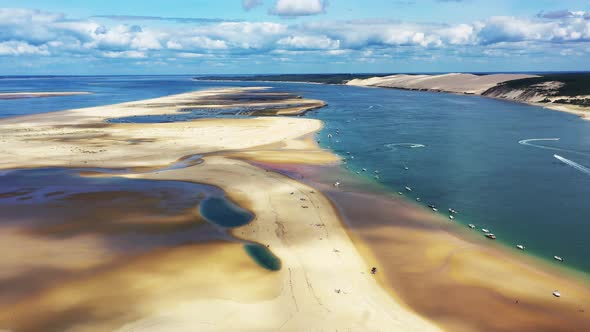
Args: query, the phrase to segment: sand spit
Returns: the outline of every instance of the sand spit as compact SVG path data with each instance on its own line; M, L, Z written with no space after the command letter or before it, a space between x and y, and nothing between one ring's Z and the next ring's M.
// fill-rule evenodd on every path
M422 316L427 317L447 331L503 331L583 331L590 325L590 288L587 275L582 276L538 260L515 248L511 249L485 239L480 231L471 230L464 225L454 223L430 210L403 199L372 193L366 183L338 168L332 167L293 167L266 163L265 167L290 173L295 179L304 176L305 182L326 194L336 206L352 235L353 240L366 259L379 268L378 277L383 286L391 290L393 296L401 300ZM338 180L344 183L338 190L331 184ZM557 299L552 293L558 289L563 296Z
M30 254L28 275L62 276L49 283L42 282L36 277L26 281L37 287L0 308L0 327L17 331L87 331L108 330L131 331L254 331L269 330L438 331L437 327L394 300L377 282L346 232L329 200L311 187L237 159L324 164L334 163L338 157L318 148L308 135L321 128L321 121L288 117L274 117L243 119L212 119L175 123L139 124L111 124L104 121L112 117L155 114L173 114L187 107L233 107L250 103L239 98L240 94L249 95L262 89L223 89L183 94L135 102L0 120L0 169L43 167L104 167L115 168L154 167L170 164L188 155L204 154L204 162L185 168L149 173L123 175L129 178L156 180L177 180L210 184L222 187L230 198L257 215L254 221L233 231L234 236L266 246L283 261L279 272L269 272L256 265L245 255L241 245L233 243L189 244L156 249L136 255L112 256L113 244L105 237L94 234L55 236L48 240L12 227L0 230L0 237L15 234L26 238L19 250L27 250L39 240L50 253L64 245L73 250L81 249L91 260L79 259L66 264L53 259L49 268ZM294 98L263 102L276 106L297 103L307 105L293 114L319 105L317 101ZM0 285L7 287L21 278L3 279L0 275ZM87 274L78 271L89 263ZM180 228L186 219L178 219ZM103 255L111 255L107 263Z
M12 92L8 93L0 93L0 100L7 99L15 99L34 98L53 97L78 95L91 94L90 92Z

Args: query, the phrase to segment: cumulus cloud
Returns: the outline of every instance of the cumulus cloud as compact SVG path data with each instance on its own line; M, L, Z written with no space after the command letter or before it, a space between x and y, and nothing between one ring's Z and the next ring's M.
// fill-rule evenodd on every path
M277 0L273 8L269 13L280 16L292 17L301 16L317 15L318 14L324 13L326 8L328 4L327 0Z
M121 16L113 20L79 19L67 18L63 14L24 9L0 9L0 57L24 56L102 59L106 58L131 59L148 58L152 61L168 61L172 59L202 61L212 58L222 59L226 62L259 61L259 57L276 57L289 58L311 54L318 57L338 57L363 58L368 62L389 58L406 58L444 53L459 57L489 55L513 54L517 52L541 52L545 50L558 54L566 48L570 54L590 53L590 21L578 12L545 13L550 17L492 17L484 20L451 24L433 23L415 23L387 20L316 21L301 23L290 21L279 23L273 22L213 21L182 25L156 24L150 20L125 19ZM279 1L275 3L275 7L299 15L323 12L326 1Z
M537 16L537 17L549 19L558 19L577 18L590 19L590 12L580 11L560 10L556 10L558 11L540 12Z
M263 4L262 0L242 0L242 5L245 10L250 10Z

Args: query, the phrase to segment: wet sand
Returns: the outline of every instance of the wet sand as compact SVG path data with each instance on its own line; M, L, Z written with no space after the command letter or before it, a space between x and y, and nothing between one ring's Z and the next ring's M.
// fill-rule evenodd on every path
M392 295L402 301L420 314L431 319L447 331L580 331L587 330L590 325L590 285L588 277L535 259L516 249L511 250L485 239L479 230L470 230L403 199L373 193L376 189L334 168L290 167L290 175L296 177L304 176L305 181L326 193L338 209L348 226L353 238L367 259L373 259L380 270L379 278L383 286L389 289ZM330 184L337 179L344 183L337 191ZM551 294L558 289L563 297L557 298ZM285 169L284 165L269 166Z
M157 234L171 236L163 225L175 231L199 227L198 219L190 210L168 217L146 218L153 210L127 219L126 205L109 207L121 211L110 216L119 220L96 225L100 221L79 215L85 221L48 223L51 227L25 227L30 221L20 224L11 219L0 227L0 237L17 239L27 263L19 264L22 260L0 262L0 269L20 269L19 273L0 280L3 289L13 289L12 300L0 310L0 327L21 331L95 331L99 330L144 331L311 330L365 330L438 331L438 327L398 303L379 284L346 232L329 200L315 189L276 173L251 165L247 161L275 161L327 165L339 160L332 154L319 148L308 136L321 128L321 121L288 117L237 119L212 119L178 123L138 124L112 124L104 121L112 117L155 114L172 114L201 103L229 107L248 103L238 98L241 93L248 95L261 89L225 89L177 95L143 101L0 120L0 151L7 156L0 163L1 169L53 167L140 169L152 172L110 174L129 179L205 183L221 187L232 200L257 216L250 224L232 230L233 237L265 246L281 260L282 269L278 271L265 270L247 256L241 244L229 242L197 243L182 241L127 251L112 243L122 235L154 227ZM188 155L204 154L202 162L179 169L165 167ZM296 98L302 112L320 103ZM77 203L99 200L101 196L87 197L73 197ZM123 238L130 247L142 243L142 239ZM28 192L7 192L10 199L16 194L27 198ZM18 250L15 242L6 242L10 250ZM37 250L57 256L50 260ZM293 103L284 99L269 104ZM231 97L223 103L223 95Z

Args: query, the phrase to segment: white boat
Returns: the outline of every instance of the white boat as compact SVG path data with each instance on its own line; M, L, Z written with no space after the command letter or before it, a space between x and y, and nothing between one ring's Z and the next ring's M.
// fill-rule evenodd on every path
M554 256L554 259L558 261L563 262L564 260L562 257L558 256Z
M380 179L379 175L374 175L375 180L376 179Z
M403 193L402 192L398 192L399 195L403 195Z
M379 174L381 172L377 170L374 171L375 174Z
M409 169L406 165L404 168L405 170L409 170Z
M559 291L555 290L552 294L556 297L561 297L561 295Z
M405 189L406 191L410 191L411 193L412 189L408 186L406 186Z
M431 209L435 212L438 212L438 209L435 207L434 207Z
M334 136L332 134L327 134L329 135L326 137L331 138Z
M491 233L488 233L484 236L490 239L495 240L496 238L496 236L495 235Z
M487 229L483 228L482 228L482 232L487 233L491 232Z
M471 229L475 229L475 225L474 224L470 224L467 226Z
M334 185L335 187L339 187L341 183L337 181L337 182L334 183Z
M365 172L368 170L366 168L362 168L362 171Z
M454 220L454 216L453 215L449 215L449 219L452 220Z
M421 200L421 198L417 197L416 200L418 202L422 201Z
M517 244L519 245L516 245L517 248L521 250L525 250L525 246L523 245Z

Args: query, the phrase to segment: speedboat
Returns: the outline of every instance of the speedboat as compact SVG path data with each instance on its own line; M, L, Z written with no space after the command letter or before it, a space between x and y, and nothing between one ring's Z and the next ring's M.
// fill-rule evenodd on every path
M484 236L490 239L495 240L496 238L496 236L494 234L490 233L489 233Z
M405 189L406 191L410 191L411 193L412 189L408 186L406 186Z
M474 224L470 224L467 226L471 229L475 229L475 225Z
M482 228L482 232L486 233L490 233L490 231L488 229Z
M561 297L561 295L559 291L555 290L552 294L556 297Z
M523 245L517 244L519 245L516 245L517 248L521 250L525 250L525 246Z
M452 220L454 220L454 216L453 215L449 215L449 219Z
M554 259L558 261L563 262L564 260L562 257L558 256L554 256Z

